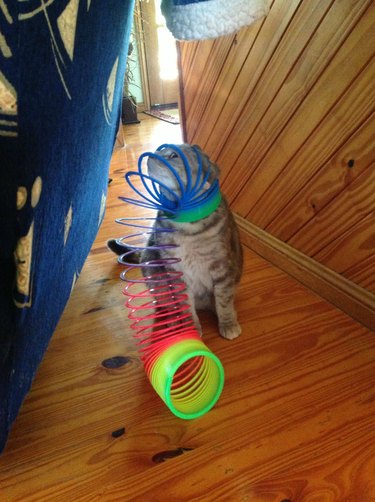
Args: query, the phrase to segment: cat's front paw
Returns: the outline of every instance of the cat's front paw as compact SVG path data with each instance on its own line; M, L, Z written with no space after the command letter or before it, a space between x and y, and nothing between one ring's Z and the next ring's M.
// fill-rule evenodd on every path
M240 325L238 323L234 323L232 324L220 324L219 327L219 331L221 336L229 340L232 340L236 338L240 335L242 330L241 329Z

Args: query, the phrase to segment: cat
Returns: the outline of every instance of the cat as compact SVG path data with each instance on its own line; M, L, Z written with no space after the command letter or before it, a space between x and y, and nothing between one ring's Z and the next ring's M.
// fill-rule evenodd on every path
M185 282L192 316L197 329L201 334L201 327L197 313L198 310L212 310L217 314L220 336L230 340L240 336L241 330L234 305L235 288L241 277L243 266L243 254L238 229L225 197L223 195L217 209L206 217L193 222L177 222L170 218L159 219L153 224L159 228L173 229L173 232L155 232L150 235L147 245L174 244L178 246L162 250L144 249L140 258L142 263L152 260L164 259L168 257L177 257L182 260L177 263L169 264L167 268L183 272L183 278ZM210 173L201 191L206 191L219 176L219 169L197 145L182 144L177 146L188 159L191 170L193 184L198 172L197 151L201 158L203 173ZM181 192L176 179L159 159L149 156L147 164L148 174L176 193ZM186 184L186 174L182 160L173 147L168 147L156 152L174 167ZM110 249L117 254L126 253L126 246L118 244L114 238L106 243ZM145 265L142 270L144 277L155 273L155 268L151 269ZM165 217L165 213L159 210L158 217ZM168 197L168 190L164 190L164 194Z

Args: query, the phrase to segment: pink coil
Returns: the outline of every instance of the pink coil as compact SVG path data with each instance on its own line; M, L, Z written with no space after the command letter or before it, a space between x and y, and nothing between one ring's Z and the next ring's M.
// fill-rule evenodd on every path
M140 241L145 240L152 232L148 231L127 235L116 241L129 249L119 258L119 262L127 267L120 276L127 284L122 293L127 297L126 306L129 310L129 319L133 320L131 327L135 332L134 337L137 341L145 368L149 367L149 361L155 354L173 344L176 339L194 338L201 338L195 327L188 303L188 298L182 272L167 269L163 272L154 273L144 277L141 270L146 267L150 269L163 267L180 262L181 258L168 258L134 263L134 255L139 255L146 247L150 248L146 243ZM144 229L149 227L134 224L134 220L144 220L144 218L122 218L115 221L124 225L133 226ZM151 246L155 250L177 248L177 245ZM156 232L171 231L158 228ZM130 243L137 240L138 244Z
M194 324L189 304L182 272L172 270L167 267L182 261L178 258L155 259L143 262L139 259L142 251L147 248L157 250L177 248L177 245L147 246L145 239L154 232L171 232L160 228L154 228L151 232L148 227L134 223L135 220L144 220L144 218L122 218L115 221L124 225L149 230L129 235L117 239L117 243L123 245L126 252L119 257L119 262L127 267L121 274L120 278L127 282L123 292L127 298L125 304L129 311L128 318L132 321L131 325L145 371L151 383L174 414L182 418L195 418L203 414L215 404L223 388L223 370L220 362L204 344ZM142 273L145 268L159 270L144 277Z

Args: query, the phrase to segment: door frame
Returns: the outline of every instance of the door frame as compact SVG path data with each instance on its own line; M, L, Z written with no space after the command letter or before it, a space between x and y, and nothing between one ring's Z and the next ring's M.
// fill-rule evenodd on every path
M157 27L155 23L155 4L153 0L146 2L137 0L138 7L140 10L140 17L142 21L142 41L145 66L145 72L148 90L148 98L150 107L157 104L170 104L164 102L169 94L174 94L174 91L177 87L177 96L172 102L178 103L180 90L179 85L179 77L169 85L169 81L162 81L159 74L158 51L158 45Z

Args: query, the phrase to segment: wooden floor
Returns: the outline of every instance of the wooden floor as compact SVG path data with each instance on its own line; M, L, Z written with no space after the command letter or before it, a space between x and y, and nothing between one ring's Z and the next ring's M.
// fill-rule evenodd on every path
M143 115L142 124L125 127L126 148L116 150L113 157L106 218L38 372L32 388L16 421L6 451L0 459L0 502L121 501L147 501L352 502L375 502L375 335L330 305L249 250L245 249L245 273L238 292L237 304L243 335L233 342L219 338L214 318L208 316L203 319L205 342L220 358L225 368L226 380L222 396L215 408L198 420L186 421L174 417L159 399L147 381L138 357L129 327L119 275L121 268L105 246L106 238L123 235L124 229L114 222L114 218L134 214L135 209L118 200L118 196L127 192L123 173L134 165L139 154L162 143L179 141L179 127Z

